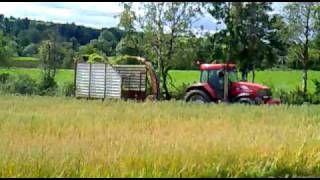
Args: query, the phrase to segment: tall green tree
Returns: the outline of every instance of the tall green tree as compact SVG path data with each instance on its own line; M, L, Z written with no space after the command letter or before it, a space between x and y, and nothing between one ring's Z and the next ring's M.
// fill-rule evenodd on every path
M119 22L118 27L123 29L125 31L125 35L124 36L118 44L116 48L116 51L118 55L127 55L140 56L142 55L141 50L142 52L141 45L141 40L142 38L138 32L136 31L135 24L137 17L135 13L132 9L132 3L130 2L124 2L126 3L122 3L124 9L121 13L119 17L120 17L120 21Z
M211 15L219 21L223 22L227 27L219 32L226 39L222 42L227 48L226 58L225 62L233 61L238 63L243 74L242 79L247 80L247 71L251 70L253 74L253 78L252 81L254 82L256 68L263 68L263 66L272 65L277 59L279 54L285 46L281 40L278 31L281 27L279 16L269 14L272 10L271 3L265 2L228 2L224 3L210 3L208 10Z
M296 3L290 3L285 6L286 17L288 21L289 26L289 30L288 32L289 36L289 40L292 45L291 50L302 65L303 67L302 83L303 91L306 96L307 92L308 74L309 53L310 53L309 49L311 44L310 41L320 32L317 29L317 25L319 21L319 3L311 2L300 2Z
M9 67L10 65L10 60L15 53L15 48L13 47L13 43L11 39L8 37L3 35L3 34L0 30L0 66Z
M143 4L143 9L145 13L138 18L144 33L144 49L149 59L154 59L154 61L157 65L157 69L160 77L161 83L161 93L165 99L170 99L171 97L167 84L168 84L168 73L171 68L171 64L174 56L177 51L177 41L178 37L185 36L191 33L191 26L193 21L200 12L199 3L181 2L148 2Z
M60 48L59 47L58 43L55 39L51 40L43 41L39 49L39 57L42 70L42 80L40 84L40 90L44 92L45 92L50 89L56 87L55 76L58 69L61 65L63 61L63 55Z

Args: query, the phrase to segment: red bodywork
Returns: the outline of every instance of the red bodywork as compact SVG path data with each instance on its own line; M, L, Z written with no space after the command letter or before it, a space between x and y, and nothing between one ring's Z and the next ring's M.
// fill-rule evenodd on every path
M208 94L210 98L214 101L218 100L217 99L217 96L216 91L212 88L211 87L209 84L210 83L198 83L194 84L191 86L186 90L187 92L194 89L200 89Z
M230 90L231 96L236 96L241 93L248 93L251 95L248 97L253 98L257 97L257 91L263 89L270 89L267 87L259 84L247 82L235 82L231 84L231 88ZM244 86L248 87L249 90L246 91L242 90L241 89L242 86Z
M201 64L200 66L200 70L217 70L227 68L228 70L235 69L236 69L236 65L234 64L227 64L229 65L225 64Z
M255 83L245 82L233 82L229 87L229 93L230 99L234 97L236 97L240 95L244 95L249 98L253 100L259 96L257 94L259 90L268 90L270 89L266 86ZM194 89L200 89L207 93L209 96L213 101L217 101L219 99L215 90L209 83L205 82L203 83L198 83L194 84L187 89L187 92ZM237 69L235 64L201 64L200 66L200 70L215 70L224 69L233 70ZM263 100L263 103L271 105L272 104L280 104L279 100L272 99L271 97Z

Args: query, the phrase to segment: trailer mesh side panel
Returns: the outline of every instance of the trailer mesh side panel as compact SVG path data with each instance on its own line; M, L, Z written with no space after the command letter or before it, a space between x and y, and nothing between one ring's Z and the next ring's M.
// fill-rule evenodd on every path
M117 71L113 69L110 65L104 64L97 64L77 63L76 82L76 97L97 98L121 98L121 77Z
M146 69L145 65L116 65L112 66L108 64L100 63L91 64L85 63L77 63L76 70L76 75L75 79L76 87L76 97L97 98L129 98L144 99L146 96Z

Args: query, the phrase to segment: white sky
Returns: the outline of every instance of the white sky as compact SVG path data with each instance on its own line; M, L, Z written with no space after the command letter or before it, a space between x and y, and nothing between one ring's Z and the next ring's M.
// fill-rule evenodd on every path
M122 7L119 2L0 2L0 14L3 14L7 17L11 16L23 18L28 17L29 19L38 20L48 21L60 23L71 23L73 22L78 25L83 25L95 28L112 27L117 26L119 19L114 17L114 16L119 14L122 10ZM206 31L216 31L216 25L214 20L211 16L207 14L194 24L194 28L198 28L202 25ZM281 12L281 8L283 7L283 3L277 3L272 4L275 12Z

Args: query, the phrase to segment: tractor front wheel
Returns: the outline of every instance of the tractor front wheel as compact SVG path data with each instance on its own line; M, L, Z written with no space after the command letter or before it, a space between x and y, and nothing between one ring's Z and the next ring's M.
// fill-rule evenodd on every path
M237 100L237 103L248 105L253 105L256 103L249 98L241 98Z
M190 90L190 92L189 90L185 96L185 101L187 102L202 103L206 103L211 102L211 100L208 95L204 91L200 90Z

